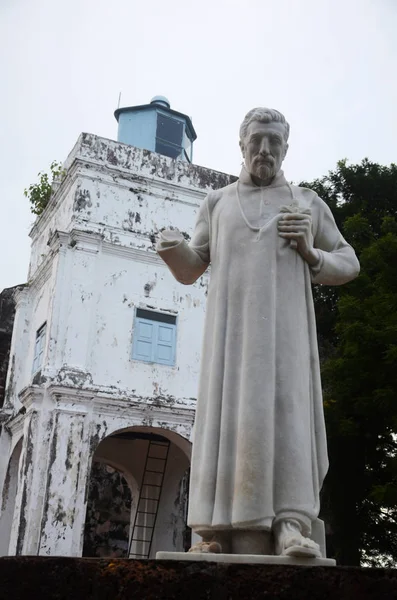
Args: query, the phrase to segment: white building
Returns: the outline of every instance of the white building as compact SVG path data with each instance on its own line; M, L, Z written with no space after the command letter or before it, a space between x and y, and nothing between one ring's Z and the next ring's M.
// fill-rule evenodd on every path
M194 224L197 209L209 189L222 187L233 181L230 176L191 164L192 144L196 136L189 118L170 109L166 99L156 98L151 104L116 111L121 142L82 133L64 165L67 173L31 231L32 249L27 286L15 293L17 298L4 405L0 412L0 555L17 554L82 556L87 503L91 494L89 483L92 463L104 463L120 489L121 472L129 498L123 506L125 538L124 556L154 556L157 550L182 550L185 544L186 488L197 387L207 285L206 273L194 286L185 287L175 281L154 250L155 233L172 224L188 236ZM94 526L111 536L113 517Z

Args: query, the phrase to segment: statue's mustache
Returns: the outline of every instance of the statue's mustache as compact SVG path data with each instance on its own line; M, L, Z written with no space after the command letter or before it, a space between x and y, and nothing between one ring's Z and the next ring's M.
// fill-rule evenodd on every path
M256 158L254 162L260 164L265 164L273 167L274 161L273 157L269 156L260 156Z

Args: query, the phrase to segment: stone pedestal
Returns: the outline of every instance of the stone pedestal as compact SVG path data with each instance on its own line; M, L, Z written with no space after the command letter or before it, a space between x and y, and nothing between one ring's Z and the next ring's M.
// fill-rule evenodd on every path
M336 563L335 559L319 558L305 558L284 556L266 555L234 554L220 554L208 553L200 554L196 553L170 552L161 551L156 553L156 559L161 560L179 561L200 562L224 563L231 564L280 565L290 565L308 567L319 566L334 567Z
M31 600L36 597L44 600L172 600L260 600L376 600L397 600L397 570L387 569L366 569L343 567L309 567L288 565L252 564L218 564L210 562L150 560L96 559L37 557L0 557L0 600Z

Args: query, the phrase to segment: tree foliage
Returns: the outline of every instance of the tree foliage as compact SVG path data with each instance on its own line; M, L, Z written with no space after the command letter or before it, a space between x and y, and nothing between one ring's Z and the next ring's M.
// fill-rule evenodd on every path
M66 172L63 168L61 163L53 161L50 166L50 174L43 172L38 173L39 180L38 183L32 184L24 190L24 194L28 199L31 205L31 212L37 215L41 215L48 203L54 190L54 184L62 181L66 174Z
M336 169L320 180L300 184L315 190L331 208L342 234L355 249L361 264L361 275L354 281L339 288L316 286L314 293L324 392L324 401L328 438L330 469L323 488L322 513L329 527L328 546L340 564L357 564L383 565L397 563L397 266L397 165L382 166L365 159L360 164L348 165L346 160L338 162Z

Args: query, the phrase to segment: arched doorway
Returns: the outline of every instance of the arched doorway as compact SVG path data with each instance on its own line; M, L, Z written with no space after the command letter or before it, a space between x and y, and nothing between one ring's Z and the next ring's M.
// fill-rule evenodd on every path
M19 475L20 460L22 449L23 438L21 438L15 446L10 458L7 470L1 499L0 526L0 556L5 556L9 554L9 546L13 520Z
M188 472L190 464L190 442L173 432L159 428L135 427L115 432L100 442L94 454L90 480L90 490L88 499L83 556L127 556L133 558L153 558L158 550L183 551L190 545L190 532L186 526L188 495ZM129 523L128 548L125 552L127 527L129 506Z

